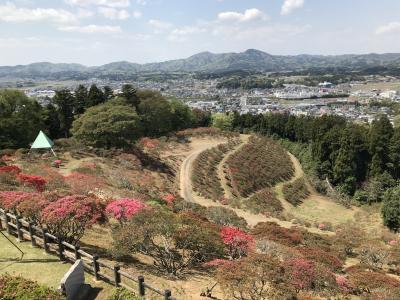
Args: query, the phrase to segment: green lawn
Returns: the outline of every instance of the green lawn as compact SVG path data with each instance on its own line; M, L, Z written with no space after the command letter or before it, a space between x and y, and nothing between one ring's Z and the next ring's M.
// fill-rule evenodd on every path
M16 238L12 236L7 236L25 253L21 261L20 259L21 254L9 241L0 234L0 274L7 273L11 275L20 275L25 278L33 280L45 285L55 288L58 288L61 279L71 266L69 263L64 264L59 261L58 257L49 254L45 254L43 249L31 247L30 242L23 242L21 243L17 242Z
M54 288L58 288L61 280L64 275L72 265L69 263L61 263L56 255L46 254L42 248L33 248L29 241L19 243L14 236L7 236L25 253L21 261L21 254L9 241L0 234L0 274L20 275L25 278L36 281L41 284ZM93 294L90 299L102 300L107 298L113 288L111 285L101 282L94 282L94 278L86 273L85 275L87 283L96 288Z

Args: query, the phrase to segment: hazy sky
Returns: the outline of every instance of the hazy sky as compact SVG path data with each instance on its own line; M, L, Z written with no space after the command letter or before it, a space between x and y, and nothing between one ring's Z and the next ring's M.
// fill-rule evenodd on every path
M115 61L127 60L140 63L187 57L193 54L204 51L219 52L236 52L254 48L274 54L332 54L382 52L400 52L400 0L137 0L20 0L8 1L0 0L0 65L12 65L43 61L58 62L75 62L87 65L97 65Z

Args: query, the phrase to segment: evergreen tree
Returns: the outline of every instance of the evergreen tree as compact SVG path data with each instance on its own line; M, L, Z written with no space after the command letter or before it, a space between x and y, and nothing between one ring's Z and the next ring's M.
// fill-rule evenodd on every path
M94 83L90 88L88 94L88 99L86 103L86 108L92 107L103 103L105 102L105 98L104 94L101 89L99 89Z
M389 157L390 155L390 165L391 173L395 179L400 179L400 128L398 127L394 129L394 133L391 139L389 147L390 152Z
M103 90L105 101L111 100L114 96L114 94L112 88L108 86L105 86L103 89Z
M370 176L373 176L381 174L391 166L387 165L390 163L389 147L393 134L393 127L386 115L384 115L373 121L370 129L369 136L369 152L372 158L371 164L369 169L370 173Z
M85 112L86 103L88 100L88 92L87 88L83 85L79 85L75 92L74 115L79 115Z
M75 99L69 90L65 89L63 90L57 91L53 99L53 103L56 105L57 109L58 118L60 123L60 135L66 138L69 137L69 131L72 125L73 119L74 118L73 111Z
M45 107L45 108L43 112L43 119L47 130L46 130L49 135L51 139L56 139L60 137L60 121L58 115L57 108L51 103Z
M398 231L400 228L400 186L397 186L388 190L387 190L384 196L383 204L382 209L382 213L384 224L394 231Z

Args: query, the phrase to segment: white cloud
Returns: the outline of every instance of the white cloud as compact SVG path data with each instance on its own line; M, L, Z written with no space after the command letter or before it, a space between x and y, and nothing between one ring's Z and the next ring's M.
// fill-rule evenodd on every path
M400 31L400 22L392 22L381 26L376 29L376 34L382 35L381 34L399 33Z
M291 13L295 10L303 7L304 5L304 0L285 0L285 1L282 7L281 12L282 15L287 15Z
M65 0L66 3L73 6L80 6L82 7L94 5L97 6L103 6L115 8L120 8L129 7L130 5L130 0Z
M73 14L65 10L60 9L46 8L37 8L33 9L25 8L19 8L15 5L9 2L4 5L0 5L0 21L11 22L34 22L47 21L57 23L73 23L77 21L77 17Z
M143 6L147 4L147 1L145 0L137 0L137 2L139 5L143 5Z
M251 8L253 9L248 9L243 13L231 11L227 12L222 12L218 14L218 19L222 21L231 21L246 22L259 19L265 19L267 18L265 14L263 12L256 8Z
M92 25L88 25L86 26L67 26L58 28L59 30L67 32L74 32L90 34L95 33L104 33L102 34L111 33L117 33L121 32L121 30L120 26L110 26Z
M125 10L119 10L114 8L108 7L99 7L98 9L99 13L105 17L106 18L113 20L125 20L129 18L130 16L130 14Z
M132 16L136 19L140 19L142 17L142 13L140 11L136 10L132 12Z
M207 31L205 28L194 26L184 26L186 27L178 28L172 30L168 37L168 40L182 42L187 40L187 36L191 36L195 34L205 33Z
M158 34L173 27L174 26L170 23L154 19L150 19L152 20L149 20L148 24L154 28L154 32L157 34Z

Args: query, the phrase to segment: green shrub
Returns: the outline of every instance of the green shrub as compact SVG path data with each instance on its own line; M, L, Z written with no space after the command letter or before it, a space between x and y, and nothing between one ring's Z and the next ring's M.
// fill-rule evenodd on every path
M222 207L209 207L206 211L206 216L209 221L219 225L226 226L236 227L241 228L245 228L247 227L247 223L245 219L240 217L231 209L226 208Z
M30 300L35 299L58 300L62 300L67 299L57 291L47 287L40 285L35 282L25 279L21 277L14 277L7 274L0 276L0 299L7 300Z
M278 216L283 210L282 204L275 196L273 192L269 189L265 189L260 192L254 195L244 202L245 208L256 214L262 214L267 215Z
M141 300L141 298L137 296L133 293L123 288L116 288L118 289L114 289L113 293L106 299L108 300Z
M310 193L308 189L304 178L300 178L291 183L285 184L283 188L283 193L286 200L293 205L296 206L300 205L303 201L305 199L310 195Z

